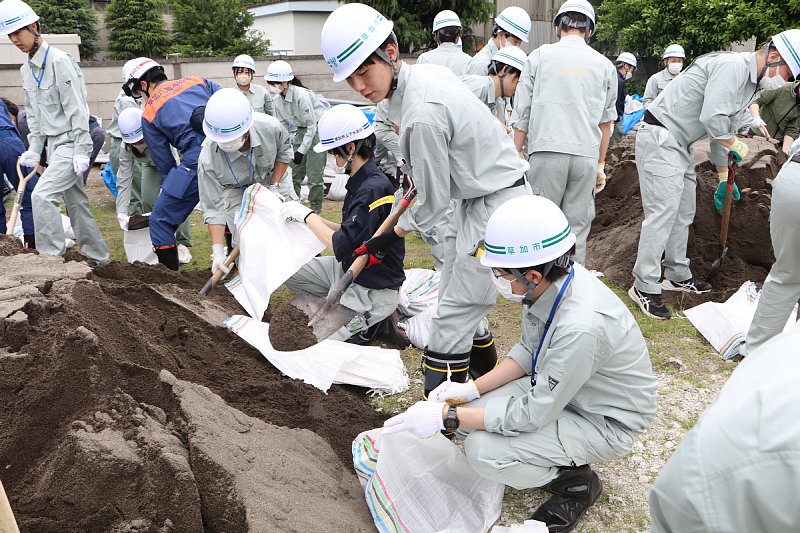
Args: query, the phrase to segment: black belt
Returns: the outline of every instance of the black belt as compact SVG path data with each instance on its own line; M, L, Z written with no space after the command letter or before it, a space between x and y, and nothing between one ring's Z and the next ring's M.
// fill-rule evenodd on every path
M666 129L666 127L647 109L644 115L643 121L648 124L661 127Z
M525 176L524 176L520 178L515 182L506 188L513 188L515 187L524 185L526 180Z
M796 163L800 163L800 154L796 154L790 158L790 162Z

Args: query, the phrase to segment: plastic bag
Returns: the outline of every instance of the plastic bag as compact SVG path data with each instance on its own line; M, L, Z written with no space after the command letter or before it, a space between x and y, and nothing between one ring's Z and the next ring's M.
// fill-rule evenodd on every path
M115 198L117 197L118 193L116 185L117 185L117 179L109 161L108 161L101 171L100 175L108 189L109 189Z
M450 533L485 532L499 518L505 486L481 477L474 471L458 447L438 432L429 438L421 439L408 432L399 432L384 438L380 428L361 433L354 441L352 447L354 468L365 493L365 498L379 532L416 533L446 532Z
M415 316L425 311L432 306L436 307L438 300L438 290L441 273L434 270L415 268L405 270L406 278L401 288L400 295L400 301L398 307L398 311L406 316Z

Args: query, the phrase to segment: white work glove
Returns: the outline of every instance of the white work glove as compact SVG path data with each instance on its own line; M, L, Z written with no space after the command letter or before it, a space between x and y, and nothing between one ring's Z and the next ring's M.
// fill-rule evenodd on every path
M230 274L231 266L226 266L225 263L227 256L224 245L220 244L212 244L212 253L211 257L212 261L211 271L213 276L220 269L225 275Z
M599 193L604 189L606 185L605 162L598 162L597 169L595 190L595 194Z
M434 402L444 402L450 405L460 405L474 400L480 398L480 393L474 381L470 380L465 383L446 381L437 386L428 396L428 400Z
M754 117L751 126L751 130L755 133L759 133L766 138L771 138L767 126L766 122L759 116L758 117Z
M314 211L297 201L287 201L282 204L281 209L281 215L285 220L304 223L307 216Z
M127 231L130 218L129 216L122 213L117 213L116 217L119 223L121 229Z
M402 431L409 431L422 438L426 438L432 436L438 431L444 430L443 415L444 403L428 401L419 401L413 405L405 412L395 416L385 421L382 433L383 436Z
M286 198L279 192L279 184L273 183L272 182L268 185L267 189L278 197L282 202L286 202Z
M40 154L32 151L24 151L19 157L21 166L33 168L39 164L41 158Z
M72 161L73 159L73 166L75 173L79 175L83 175L89 168L90 162L90 158L86 156L82 155L74 155Z

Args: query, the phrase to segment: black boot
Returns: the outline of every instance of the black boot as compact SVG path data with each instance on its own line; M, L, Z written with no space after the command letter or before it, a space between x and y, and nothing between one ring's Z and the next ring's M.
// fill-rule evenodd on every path
M470 352L458 354L449 354L434 352L426 348L423 353L422 366L424 377L424 399L427 399L430 392L443 382L447 380L449 369L450 375L450 381L462 383L467 381L470 359Z
M497 364L497 355L496 346L492 334L487 331L484 335L474 337L471 353L469 375L475 380L493 369Z
M224 237L227 248L227 250L231 250L233 249L232 240L232 233L231 231L226 224L224 232Z
M602 492L602 484L596 473L587 465L578 467L562 468L558 477L540 489L553 494L550 498L535 511L531 518L546 523L550 533L567 533L574 529L582 516L597 500Z
M172 246L165 248L156 248L155 252L158 258L160 264L161 264L172 270L177 271L179 270L179 262L177 246Z
M36 249L35 236L35 234L24 234L23 238L24 240L24 247L30 249Z

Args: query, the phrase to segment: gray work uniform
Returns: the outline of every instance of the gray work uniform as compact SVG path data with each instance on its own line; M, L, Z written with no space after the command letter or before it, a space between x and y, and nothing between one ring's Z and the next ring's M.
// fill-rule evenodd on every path
M643 102L646 108L655 99L666 87L674 78L667 68L664 69L651 76L647 81L643 97Z
M468 66L472 58L461 50L455 43L446 42L440 44L437 48L421 54L417 59L416 64L424 64L428 63L443 66L448 68L457 76L462 76L466 74Z
M757 85L756 57L754 53L721 53L702 55L672 81L647 109L664 127L646 124L637 133L635 154L644 214L636 261L633 271L634 285L639 291L652 294L661 294L660 277L663 264L665 277L674 282L684 281L692 277L686 252L689 228L694 219L696 204L696 178L691 150L693 143L707 135L713 140L730 138L736 131L736 122L755 96Z
M117 213L127 215L131 213L130 204L132 200L132 184L134 180L134 172L137 168L140 172L141 202L136 214L150 213L160 192L163 178L158 171L146 145L142 154L136 154L131 146L123 142L119 152L119 170L117 174L117 186L116 209ZM188 247L192 246L190 234L190 222L188 216L178 227L175 233L177 242ZM173 155L177 155L177 151L172 146ZM180 161L178 156L175 161Z
M746 349L748 354L782 331L794 306L800 298L800 223L800 154L800 148L795 145L792 156L799 162L788 161L779 172L772 185L772 200L770 218L770 232L773 249L776 259L765 281L755 314L746 337Z
M120 150L122 145L122 139L118 124L118 117L123 110L131 107L135 108L142 109L144 103L142 99L138 100L128 96L121 90L113 104L111 121L106 131L108 132L112 140L109 152L109 160L112 169L118 180ZM128 203L129 209L128 214L132 215L147 212L142 210L141 191L142 170L137 162L134 162L132 170L132 178L130 186L130 199Z
M301 184L304 178L308 177L309 196L308 197L310 206L315 212L320 213L324 193L323 188L323 172L327 159L327 153L316 153L311 147L319 142L318 129L317 123L325 109L317 96L310 90L290 84L285 95L276 95L273 99L273 104L275 115L288 131L290 127L298 129L293 142L293 150L304 154L301 164L290 163L295 193L300 198Z
M70 55L42 41L39 50L21 68L29 130L29 150L39 154L47 144L48 166L41 176L32 194L32 202L37 250L42 254L63 256L66 250L64 233L59 205L63 195L72 226L83 254L99 263L108 263L109 252L89 207L89 201L83 189L83 177L75 173L73 166L73 154L90 157L93 147L89 131L89 114L85 84L80 68Z
M438 66L401 64L397 88L390 98L389 115L393 122L400 124L400 147L405 161L410 165L418 190L415 209L399 218L398 226L408 232L417 228L423 233L431 232L440 222L452 199L456 201L454 212L445 236L444 247L445 257L440 282L438 312L432 323L428 348L441 354L463 354L471 351L473 335L478 329L480 322L496 302L497 293L488 271L473 254L483 238L488 217L507 199L530 193L523 179L529 165L518 156L510 137L496 125L496 119L485 106L476 106L475 96L448 70Z
M467 68L466 74L473 75L488 75L488 69L492 59L499 50L493 39L489 39L485 46L473 56Z
M529 374L489 392L464 407L483 407L485 431L471 431L465 442L465 453L471 465L481 476L520 489L543 486L557 476L560 467L591 464L619 458L631 449L637 436L650 426L655 416L657 380L653 373L646 343L632 314L613 292L579 264L574 264L574 277L564 293L549 330L543 340L544 327L559 292L566 281L566 276L550 285L533 305L522 307L521 339L507 355ZM542 339L542 347L538 357L536 385L532 387L530 375L533 357Z
M697 424L686 436L661 471L650 492L649 503L653 533L697 533L800 532L800 506L796 503L800 487L800 426L797 422L797 406L800 401L800 388L796 385L800 367L797 348L800 343L800 328L796 327L766 344L739 364L722 389L715 403L705 411Z
M247 91L244 93L254 111L274 116L273 103L272 95L262 86L252 83L251 83Z
M585 263L587 237L595 213L594 192L602 133L599 124L616 121L617 75L613 65L608 59L593 49L579 36L565 36L557 43L541 46L530 54L521 74L515 97L515 110L519 117L513 128L526 133L527 155L531 167L528 177L534 194L548 198L562 209L577 238L575 260L580 263Z
M494 82L490 76L467 75L460 77L461 82L465 84L472 93L483 103L487 106L503 125L508 125L509 119L507 112L507 98L497 97Z
M273 117L260 113L254 113L254 123L249 131L250 139L250 148L247 153L237 152L227 153L220 149L217 143L208 138L204 142L198 162L198 182L200 201L206 224L227 224L233 233L233 243L238 242L238 229L235 223L235 218L239 212L245 189L255 183L270 184L275 162L289 163L292 158L292 149L286 129ZM279 192L288 199L297 200L288 172L284 174L279 184Z

